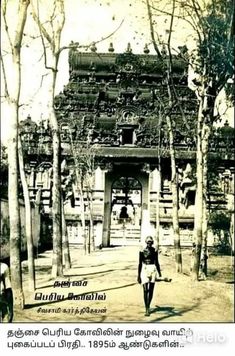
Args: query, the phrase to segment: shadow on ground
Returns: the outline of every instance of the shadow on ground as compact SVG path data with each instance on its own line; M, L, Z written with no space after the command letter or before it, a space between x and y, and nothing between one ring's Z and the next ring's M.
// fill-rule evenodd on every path
M199 306L199 303L187 308L183 308L179 310L178 310L171 306L157 306L153 309L151 310L151 314L158 313L164 313L165 315L158 317L155 319L150 321L152 322L156 322L164 320L170 318L170 317L181 316L186 313L193 310L194 309Z

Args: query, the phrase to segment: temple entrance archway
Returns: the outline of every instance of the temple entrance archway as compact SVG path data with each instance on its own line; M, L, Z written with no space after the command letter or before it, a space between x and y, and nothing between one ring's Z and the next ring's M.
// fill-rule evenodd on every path
M138 243L140 239L141 215L142 193L142 186L140 182L137 178L133 176L121 175L114 180L111 187L111 209L110 232L110 243L114 245L119 244L127 244Z
M103 246L118 245L134 245L139 243L143 234L143 228L147 219L147 213L149 206L149 173L144 168L142 164L136 164L131 162L128 164L113 164L112 168L105 173L104 200L104 212L103 227L102 242Z
M134 177L122 176L115 180L112 185L111 198L112 202L111 217L111 223L118 224L122 223L123 219L128 223L135 225L139 225L140 221L138 219L138 215L137 213L141 206L142 184Z

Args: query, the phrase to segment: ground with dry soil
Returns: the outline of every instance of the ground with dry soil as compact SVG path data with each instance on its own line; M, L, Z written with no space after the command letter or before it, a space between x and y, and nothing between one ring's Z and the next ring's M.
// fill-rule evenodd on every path
M210 256L208 263L208 277L206 281L193 282L189 274L190 258L189 251L183 251L183 274L174 273L174 259L172 255L166 256L162 254L159 256L163 277L172 278L172 282L157 282L151 307L151 313L149 317L144 316L144 311L142 287L136 282L139 247L135 246L106 248L95 252L85 257L82 249L76 246L71 246L72 268L65 272L65 278L57 278L57 282L65 281L76 282L83 285L68 288L54 287L55 280L50 279L52 251L47 251L39 255L36 261L36 292L27 290L27 263L23 262L23 279L26 305L24 310L15 312L14 322L152 322L234 322L234 277L230 256ZM41 300L49 297L52 292L64 297L63 301L51 300ZM85 300L92 296L106 299L96 300ZM74 293L75 299L70 300L67 293Z

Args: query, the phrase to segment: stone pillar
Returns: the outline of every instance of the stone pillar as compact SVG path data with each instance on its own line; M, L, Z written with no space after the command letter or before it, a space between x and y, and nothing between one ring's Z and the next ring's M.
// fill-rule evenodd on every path
M32 223L34 227L32 230L33 230L33 237L34 245L36 245L38 249L38 246L40 241L41 233L41 215L40 211L41 199L41 189L39 189L36 194L35 199L35 206L33 210L32 208Z
M151 192L152 191L157 192L160 188L160 184L161 180L160 177L160 173L156 167L151 174L152 176Z
M147 210L149 207L149 174L145 173L146 174L143 174L141 178L142 190L142 206L144 206L144 204Z
M95 246L98 247L101 245L102 245L102 232L103 228L102 230L103 225L102 222L97 222L95 226Z
M50 189L50 182L49 173L47 168L45 168L45 169L42 176L43 178L43 188L48 189Z
M102 171L100 167L97 167L96 171L95 169L95 179L94 190L104 190L104 173L105 175L104 171Z
M29 187L33 187L34 189L35 185L35 168L36 167L32 166L31 169L29 181Z
M110 174L108 173L109 172L105 173L105 184L104 203L104 213L103 224L103 228L102 245L105 247L109 246L110 242L110 232L111 212L111 188L112 182Z

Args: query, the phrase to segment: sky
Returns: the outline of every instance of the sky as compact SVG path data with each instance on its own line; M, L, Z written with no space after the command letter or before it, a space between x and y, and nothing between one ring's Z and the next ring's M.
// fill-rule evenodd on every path
M62 46L68 45L72 40L82 45L87 45L94 41L98 41L114 32L122 22L121 27L108 39L97 44L97 52L106 52L110 43L112 41L116 52L123 52L130 41L133 53L143 53L144 44L149 44L150 53L154 53L150 37L149 24L147 20L147 10L144 0L65 0L65 11L66 19L61 41ZM22 49L22 80L21 103L23 104L20 110L20 114L22 119L26 118L28 114L36 121L47 118L47 100L48 76L42 78L46 73L42 58L42 49L40 39L31 39L37 35L37 29L30 15L30 8L28 14L29 14L26 24L24 42ZM186 23L179 20L175 20L174 25L174 30L172 34L172 43L175 48L179 45L186 44L190 49L194 44L192 34ZM59 70L57 80L56 92L59 93L68 82L68 54L65 50L61 55L59 65ZM7 123L8 109L6 104L2 102L1 109L1 138L5 142L8 135L8 128ZM166 31L169 27L169 19L159 16L153 18L156 22L159 35L163 41L167 35ZM14 30L15 19L18 0L7 0L10 4L8 20L10 29ZM47 17L49 13L47 0L41 0L40 10L41 14ZM6 46L6 38L2 28L2 47ZM159 1L164 8L167 0L154 0L155 6ZM8 71L10 77L11 75L11 69L9 66Z

